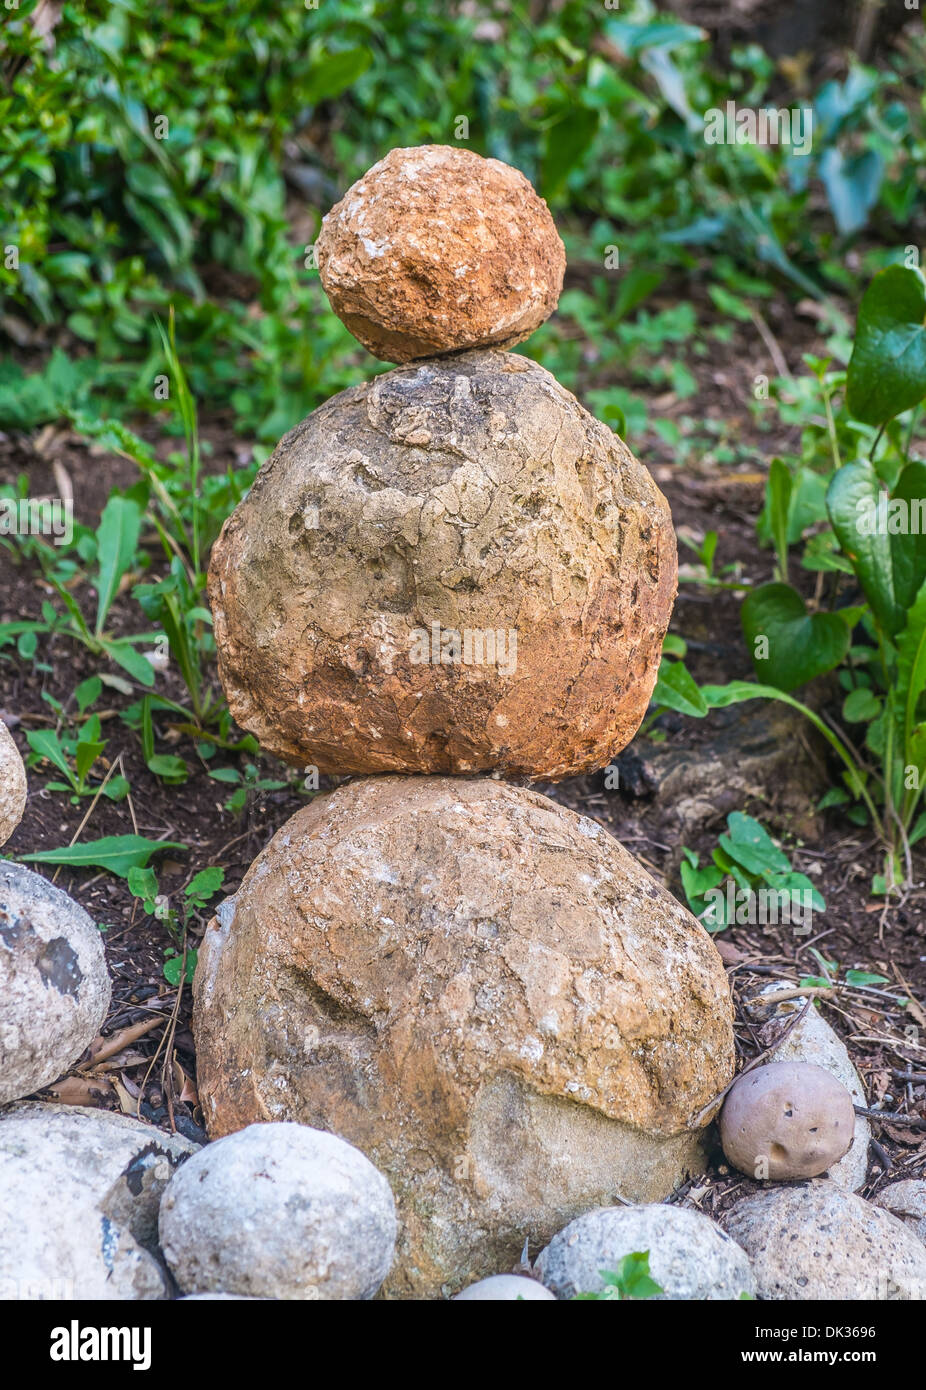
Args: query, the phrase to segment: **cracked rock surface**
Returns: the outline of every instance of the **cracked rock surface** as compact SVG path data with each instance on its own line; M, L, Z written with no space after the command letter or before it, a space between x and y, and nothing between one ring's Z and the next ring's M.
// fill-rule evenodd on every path
M160 1197L174 1169L196 1150L194 1145L177 1135L170 1135L130 1117L95 1109L33 1102L15 1106L0 1117L0 1298L20 1300L88 1300L159 1299L171 1297L171 1283L156 1246Z
M31 1094L61 1076L93 1040L107 1014L111 991L99 929L81 906L44 877L12 861L0 862L0 1104Z
M399 363L476 346L510 346L528 337L555 310L562 287L566 254L546 204L518 169L463 148L434 145L393 149L352 186L324 219L316 247L321 281L333 309L352 333L377 357Z
M558 779L601 766L629 742L643 718L653 688L676 587L676 547L668 505L649 474L614 433L595 419L539 365L511 353L477 351L399 368L331 398L281 441L212 548L210 591L221 676L234 718L277 757L327 773L476 773L489 770L510 777Z
M317 798L282 827L206 931L194 985L199 1088L210 1135L219 1136L261 1120L295 1120L339 1135L361 1149L388 1178L396 1195L401 1226L396 1265L385 1287L390 1296L433 1297L517 1264L525 1238L541 1245L576 1214L621 1195L635 1201L661 1200L685 1173L703 1168L703 1139L695 1117L733 1076L731 1008L723 967L708 934L601 826L534 793L490 780L385 777L356 782Z

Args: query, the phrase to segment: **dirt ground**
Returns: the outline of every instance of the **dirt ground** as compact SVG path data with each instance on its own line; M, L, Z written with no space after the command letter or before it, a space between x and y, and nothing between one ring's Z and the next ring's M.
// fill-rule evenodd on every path
M789 927L733 927L717 938L737 1004L737 1044L744 1066L774 1045L743 1005L772 978L798 982L820 972L812 947L844 969L872 970L890 981L879 990L839 985L818 1000L825 1016L846 1041L874 1111L869 1193L886 1177L926 1175L926 862L917 861L922 877L902 904L889 907L868 897L871 877L880 868L872 837L833 812L818 814L814 803L832 782L833 770L799 721L780 722L758 702L699 721L666 714L655 727L658 743L639 736L620 760L620 789L607 791L601 774L538 789L601 822L680 897L678 866L683 844L709 855L730 809L752 812L782 838L795 868L812 876L827 904L810 937L798 938ZM91 1053L43 1097L124 1110L203 1139L187 988L178 993L163 977L165 931L131 896L124 881L89 870L62 870L56 879L104 928L107 957L114 984L111 1013ZM718 565L737 564L742 577L760 582L770 578L770 556L756 548L754 526L769 456L797 445L797 432L764 421L750 406L753 377L776 374L775 352L796 372L802 351L820 350L814 318L774 301L761 329L739 324L733 342L690 364L698 379L697 419L716 423L712 439L728 447L694 451L682 465L655 433L634 444L671 502L676 525L692 536L718 531ZM83 837L132 832L182 842L188 849L158 863L162 891L176 894L199 868L223 865L226 891L234 891L256 854L305 799L295 779L271 759L258 759L261 776L292 779L286 790L250 794L246 810L235 816L223 808L230 789L211 779L191 743L158 722L159 751L180 752L193 770L186 784L166 787L147 771L137 739L116 716L118 695L102 718L108 763L122 757L132 796L121 804L99 799ZM135 480L130 463L91 452L63 428L49 427L34 436L0 436L0 481L27 472L33 495L56 491L53 465L65 468L74 483L79 519L95 525L110 488ZM68 702L76 684L98 668L85 650L62 638L40 649L37 665L0 653L0 711L25 754L27 730L56 726L42 691ZM671 626L689 645L688 665L699 682L749 676L735 594L682 583ZM42 789L47 774L32 771L25 819L3 852L12 856L68 844L76 835L90 803ZM40 578L0 546L0 620L35 617L46 595ZM716 1214L748 1181L728 1173L719 1154L708 1175L677 1196ZM206 416L201 423L212 467L243 466L251 450L222 416ZM691 404L664 392L649 396L650 415L678 420L695 412ZM181 699L179 683L168 672L157 692ZM117 600L114 626L128 619L128 603ZM194 921L193 944L206 924ZM811 698L832 698L824 685Z

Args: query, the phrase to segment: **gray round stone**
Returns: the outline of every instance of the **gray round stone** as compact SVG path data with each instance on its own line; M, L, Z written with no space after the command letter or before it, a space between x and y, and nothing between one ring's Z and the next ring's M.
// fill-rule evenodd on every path
M100 932L88 914L63 891L38 874L9 860L0 862L0 1104L28 1096L62 1075L94 1039L107 1013L111 992Z
M29 1102L13 1107L0 1117L0 1299L69 1300L165 1299L171 1296L171 1282L160 1258L157 1241L158 1206L172 1171L196 1148L190 1142L124 1115L89 1108Z
M579 1217L558 1233L537 1259L534 1271L559 1299L570 1299L581 1293L601 1292L605 1286L600 1272L615 1272L622 1258L633 1253L648 1252L651 1277L662 1288L661 1298L674 1301L738 1299L743 1292L752 1293L756 1285L746 1253L705 1215L682 1207L654 1204L645 1206L600 1208Z
M359 1300L373 1298L392 1265L397 1228L393 1194L386 1179L360 1151L332 1134L293 1123L255 1124L206 1146L175 1176L161 1202L160 1231L162 1249L181 1289L187 1293L217 1292L273 1299Z
M537 1280L523 1276L508 1274L500 1274L483 1279L464 1288L452 1301L515 1301L519 1300L532 1301L555 1301L555 1295Z
M757 1291L762 1298L781 1300L926 1300L926 1249L911 1229L889 1213L824 1178L807 1183L778 1186L741 1199L726 1216L727 1229L750 1255L756 1275Z

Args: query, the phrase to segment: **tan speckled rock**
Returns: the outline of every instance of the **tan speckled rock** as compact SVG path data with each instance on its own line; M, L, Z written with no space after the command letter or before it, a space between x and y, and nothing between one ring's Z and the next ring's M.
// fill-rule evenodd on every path
M402 1231L387 1294L432 1297L518 1263L525 1238L540 1246L576 1214L621 1195L637 1202L663 1199L686 1171L700 1171L703 1136L690 1125L733 1074L731 1007L722 964L707 933L603 828L536 793L493 781L388 777L355 782L314 800L280 830L206 931L194 985L199 1088L210 1134L217 1136L261 1120L295 1120L336 1133L361 1149L388 1178L396 1195Z
M892 1215L824 1178L804 1184L775 1186L738 1201L724 1219L727 1230L752 1259L759 1298L779 1300L926 1300L926 1250L909 1228Z
M211 554L210 591L221 675L233 715L270 753L329 773L497 771L504 776L556 779L605 765L635 734L651 696L676 585L676 548L668 505L649 474L612 431L597 421L539 365L515 355L486 350L397 369L333 397L284 438L223 530Z
M393 150L354 184L324 219L316 247L321 280L335 314L374 355L399 363L472 347L510 346L528 337L555 309L563 283L565 252L548 209L524 175L510 166L459 147L423 146Z
M26 776L23 762L18 749L5 724L0 720L0 845L5 843L19 824L25 808L27 791Z

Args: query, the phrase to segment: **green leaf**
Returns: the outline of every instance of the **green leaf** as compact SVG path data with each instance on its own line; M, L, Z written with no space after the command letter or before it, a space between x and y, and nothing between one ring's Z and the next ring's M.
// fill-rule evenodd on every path
M364 47L336 52L328 52L320 55L307 82L302 82L300 94L302 100L311 105L337 96L354 83L367 69L372 61L372 52Z
M707 706L700 690L693 678L681 661L671 663L663 660L660 665L658 678L653 693L652 700L655 705L671 709L677 712L695 717L703 717L707 712Z
M788 584L770 583L750 592L742 605L741 618L745 637L757 675L784 690L790 690L834 668L844 658L850 644L850 633L846 625L836 614L826 613L809 614L801 595Z
M152 902L158 894L159 888L157 876L154 870L150 868L136 867L129 868L127 880L129 890L133 896L147 902Z
M22 862L31 862L79 867L97 867L125 879L132 867L145 868L153 855L167 849L184 850L188 847L181 842L158 841L132 834L103 837L99 840L21 856Z
M92 676L79 684L75 689L74 694L80 713L84 713L100 696L102 689L102 682L99 676Z
M787 579L787 565L789 534L789 521L792 493L792 480L790 471L782 459L775 457L771 462L766 492L766 501L771 532L782 579Z
M57 735L51 730L40 730L27 732L26 739L32 751L50 762L62 772L68 779L69 783L73 784L73 774Z
M155 776L171 784L178 784L188 780L189 770L186 763L180 756L163 754L154 754L147 761L147 767Z
M860 687L851 691L846 697L842 709L843 718L848 722L866 722L876 718L881 713L882 703L868 687Z
M155 679L154 668L145 656L137 651L130 641L108 641L103 644L107 654L136 680L146 686L153 686Z
M184 892L187 897L198 902L206 901L220 891L224 881L225 872L224 868L217 866L210 866L196 874Z
M175 987L179 985L184 959L183 955L176 955L166 960L163 967L163 973L166 980ZM186 953L186 965L184 975L186 984L192 983L198 958L197 949L189 948Z
M93 765L106 746L104 741L90 741L86 742L82 740L77 743L75 758L75 763L78 779L83 783Z
M895 699L902 718L906 751L911 752L917 723L916 712L921 698L926 690L926 583L924 583L915 601L908 611L906 625L897 637L897 659L895 689Z
M887 977L873 973L860 970L847 970L845 977L845 982L851 985L860 986L874 986L891 983Z
M880 478L869 460L857 460L836 471L826 497L832 528L851 563L878 622L889 635L895 635L905 623L907 609L912 605L926 577L926 531L919 530L916 503L926 496L926 464L916 461L902 470L890 500L882 490ZM907 529L895 529L898 522Z
M129 567L134 557L141 531L141 512L136 502L113 495L106 504L96 533L99 571L97 583L98 602L95 634L100 635L121 579Z
M847 373L847 405L852 416L865 423L878 426L915 405L926 396L926 284L919 270L892 264L876 275L863 296L859 309L854 346Z
M559 121L546 132L542 170L542 184L545 198L550 199L556 196L563 187L570 172L581 160L593 140L598 128L599 112L576 105Z
M787 856L776 847L761 823L744 813L734 812L728 816L728 834L721 835L718 842L734 862L751 874L765 876L771 873L789 873L791 867Z

